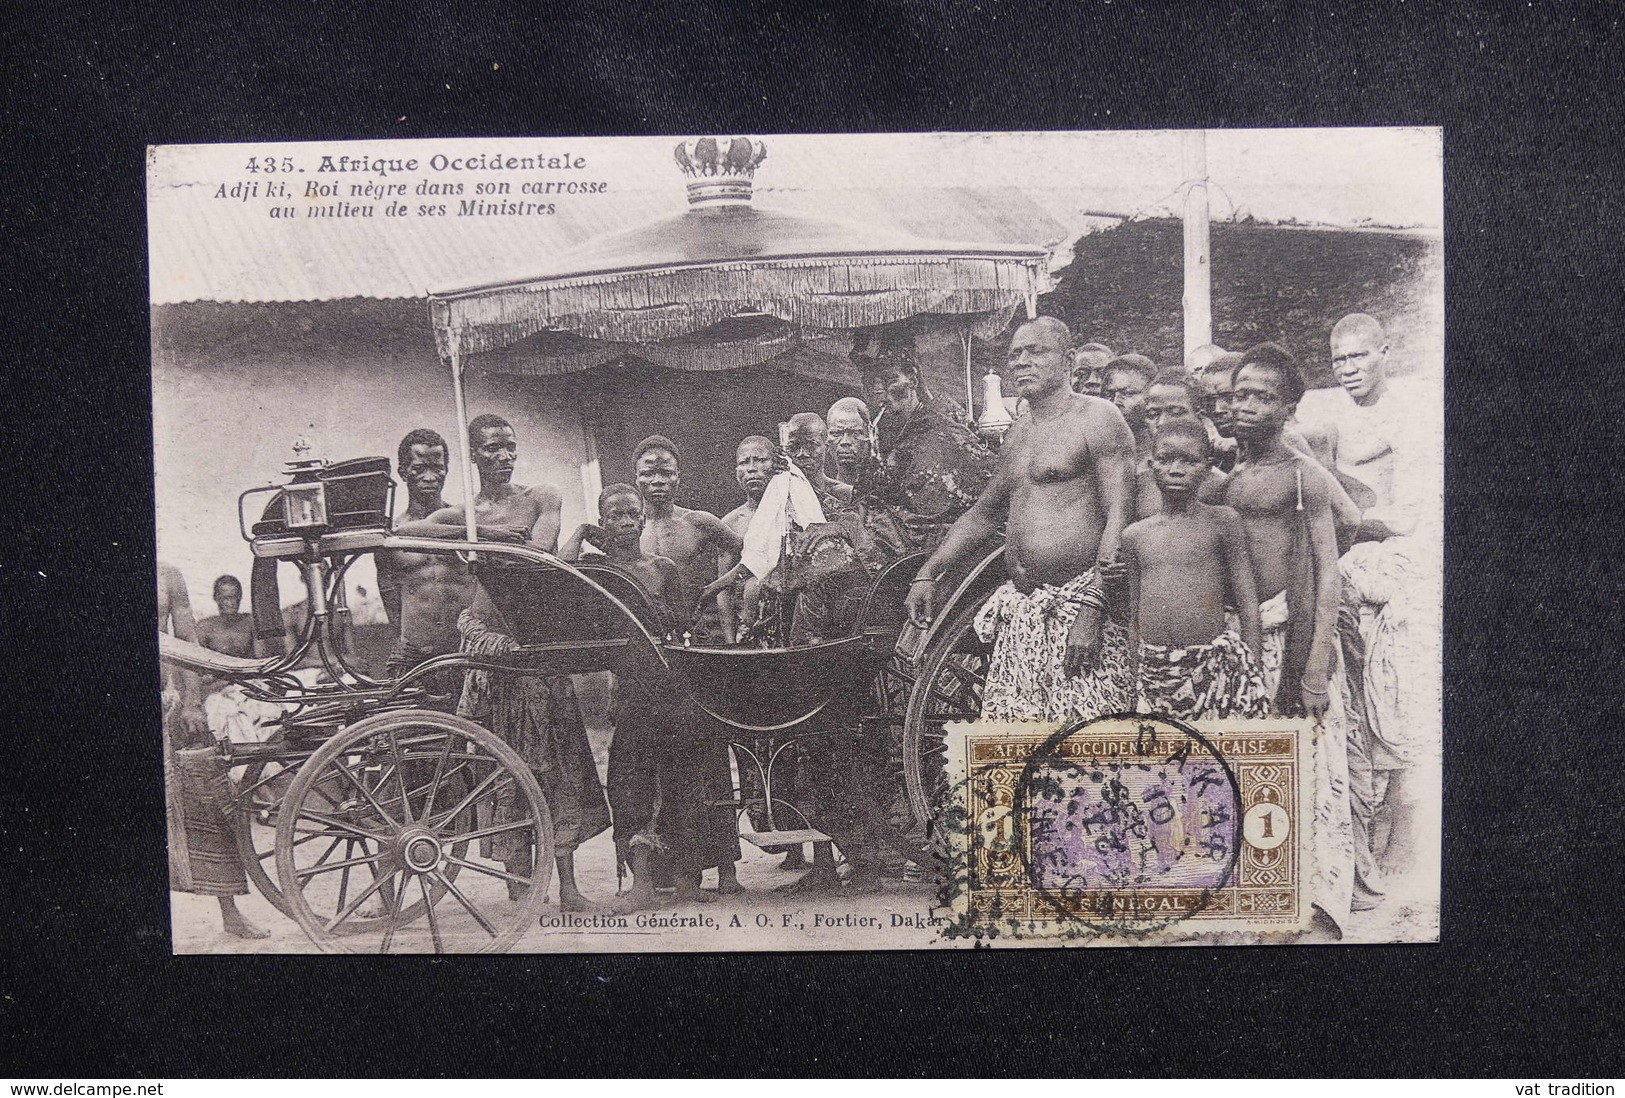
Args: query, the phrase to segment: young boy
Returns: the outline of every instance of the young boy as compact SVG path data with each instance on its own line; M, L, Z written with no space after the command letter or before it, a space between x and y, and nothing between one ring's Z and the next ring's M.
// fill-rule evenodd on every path
M1267 716L1269 701L1259 660L1261 633L1255 584L1242 519L1232 508L1199 502L1196 495L1212 463L1211 446L1203 423L1193 418L1167 420L1155 429L1149 466L1161 495L1161 511L1129 526L1121 538L1130 591L1129 645L1138 684L1138 706L1144 711L1186 719ZM1225 606L1236 606L1240 622L1239 634L1226 620Z
M621 914L655 907L656 877L675 883L678 902L712 902L717 896L700 888L704 868L719 867L719 892L740 891L733 871L738 839L730 831L732 812L717 813L708 806L718 776L728 774L724 744L683 734L698 724L680 700L683 691L651 674L618 673L615 680L614 731L609 753L608 790L618 862L632 871L633 885L613 901L611 912ZM584 543L600 548L606 563L633 578L676 619L679 632L689 625L679 568L668 557L646 555L640 546L646 518L642 498L633 486L618 483L604 489L599 498L599 526L581 524L565 543L560 554L565 560L580 560Z

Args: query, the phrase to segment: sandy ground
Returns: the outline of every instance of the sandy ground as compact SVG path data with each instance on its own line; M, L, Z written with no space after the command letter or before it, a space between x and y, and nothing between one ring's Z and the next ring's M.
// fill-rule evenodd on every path
M562 918L552 895L543 910L542 923L526 933L513 952L623 952L775 950L805 948L909 948L927 945L935 936L926 929L935 892L934 886L893 881L881 893L863 896L787 897L771 890L796 880L801 872L778 869L782 854L769 855L747 844L737 872L746 892L704 904L676 905L668 894L651 915L660 920L686 918L713 924L697 926L649 926L636 915L625 917L626 927L600 931L578 926L575 918ZM267 940L249 941L227 936L221 929L218 905L213 897L172 893L172 932L175 953L319 953L300 928L257 893L237 899L239 908L253 923L272 933ZM577 853L577 881L583 893L604 904L616 895L613 844L607 832L586 843ZM715 887L714 873L707 873L707 888ZM893 928L894 916L907 925Z
M936 885L889 880L881 893L866 895L789 896L773 891L796 880L801 872L779 869L782 854L768 854L742 841L743 858L736 868L745 892L703 904L676 905L668 893L650 917L627 916L623 927L582 926L579 919L561 916L552 890L539 924L526 931L513 953L816 950L970 948L969 940L943 941L939 931L947 913L936 907ZM1416 834L1423 837L1407 871L1388 878L1384 899L1371 911L1353 913L1342 930L1342 943L1427 942L1438 940L1442 790L1437 753L1419 763L1418 783L1425 805L1416 823ZM172 892L172 947L177 954L271 954L320 952L299 927L256 892L237 900L246 918L272 934L265 940L242 940L223 933L215 898ZM588 897L605 906L617 893L613 841L608 831L592 839L577 852L577 884ZM596 717L591 683L579 683L601 774L607 770L608 731ZM1297 940L1306 943L1330 943L1339 939L1322 926ZM485 940L471 925L471 942ZM1237 936L1226 936L1227 943L1242 944ZM712 871L705 887L716 887Z
M944 942L938 932L944 912L936 908L933 884L888 881L883 892L869 895L786 896L773 890L796 880L800 872L779 869L780 858L743 843L744 855L737 872L746 892L704 904L677 905L668 894L648 917L630 916L614 928L581 924L590 920L562 916L551 895L538 925L529 929L513 952L627 952L967 948L969 941ZM1432 942L1438 936L1438 818L1419 820L1419 833L1430 837L1409 873L1389 879L1385 899L1372 911L1354 913L1344 928L1343 943ZM318 953L301 929L258 894L238 898L239 908L251 921L272 933L268 939L252 941L227 936L221 929L218 904L212 897L172 893L172 939L176 954ZM604 904L617 893L612 840L607 832L591 840L577 853L577 883L590 898ZM1320 928L1299 940L1307 943L1335 942L1331 934Z

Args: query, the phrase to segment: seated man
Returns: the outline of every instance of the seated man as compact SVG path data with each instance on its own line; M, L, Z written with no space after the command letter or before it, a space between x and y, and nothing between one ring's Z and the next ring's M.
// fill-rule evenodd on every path
M830 478L825 467L828 448L828 429L824 420L814 412L801 412L793 415L788 422L786 453L790 460L805 473L809 482L829 509L840 510L851 504L854 498L854 485Z
M781 460L777 446L764 436L754 435L741 440L736 450L735 480L745 496L745 501L722 518L723 525L742 542L750 523L754 517L766 488ZM746 569L737 567L729 573L735 579L728 595L732 596L732 610L723 598L719 597L724 643L736 644L741 634L753 629L759 601L759 580Z
M761 581L766 608L759 619L775 633L762 638L780 645L801 646L851 635L867 584L880 562L854 510L826 515L818 491L800 465L794 464L771 479L745 533L739 572L747 571ZM796 805L808 820L839 844L852 870L851 888L878 888L878 846L864 806L881 804L886 742L873 743L850 708L838 702L818 718L816 726L797 730L794 762ZM811 871L789 888L798 891L819 891L842 888L828 843L817 843ZM701 598L711 597L736 578L728 573L707 588ZM774 749L773 741L750 745L758 757Z
M731 821L731 810L718 811L708 803L717 798L712 776L727 769L726 746L720 737L692 733L700 724L686 702L682 687L651 670L627 671L615 675L613 714L614 731L609 754L608 786L619 872L629 867L633 886L614 900L611 911L623 913L654 907L657 880L672 879L679 902L711 902L717 895L700 889L705 868L734 863L738 839L715 843L718 816ZM688 625L678 569L667 557L645 555L640 543L645 521L642 499L632 485L618 484L605 488L599 497L599 526L581 525L560 551L565 560L579 560L584 543L598 547L609 565L631 577L685 629ZM732 877L719 892L741 891Z
M904 354L894 354L877 359L871 368L884 393L885 429L880 431L879 462L870 480L857 486L857 493L864 505L864 521L875 541L894 557L937 547L950 526L973 505L988 483L994 466L994 454L962 421L943 415L925 395L917 364Z
M860 398L844 397L832 404L826 418L830 447L834 457L839 480L855 487L872 474L875 458L872 420L867 406Z

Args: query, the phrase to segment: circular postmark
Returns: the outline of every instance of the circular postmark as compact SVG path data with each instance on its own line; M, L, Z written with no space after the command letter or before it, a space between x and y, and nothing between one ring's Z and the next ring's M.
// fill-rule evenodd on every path
M1058 932L1144 937L1199 914L1231 882L1245 828L1239 784L1227 760L1211 742L1186 723L1164 715L1122 714L1072 722L1059 729L1025 759L1010 807L1011 829L1032 902L1030 918L1048 923ZM1256 830L1284 834L1283 819L1259 819Z

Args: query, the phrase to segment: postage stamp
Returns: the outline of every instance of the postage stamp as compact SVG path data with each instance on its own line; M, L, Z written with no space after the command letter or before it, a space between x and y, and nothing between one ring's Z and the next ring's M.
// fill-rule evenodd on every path
M1279 933L1306 930L1309 921L1307 820L1309 727L1302 719L1185 722L1162 716L1124 715L1050 726L981 723L958 726L949 740L948 788L952 804L943 812L949 867L943 887L956 917L952 932L983 939L1172 940L1224 933Z

